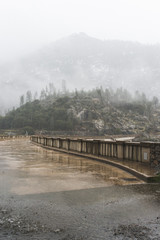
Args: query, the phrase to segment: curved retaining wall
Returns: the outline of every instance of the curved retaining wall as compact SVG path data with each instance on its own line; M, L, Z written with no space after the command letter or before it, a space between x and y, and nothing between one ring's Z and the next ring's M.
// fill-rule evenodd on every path
M151 163L153 158L153 152L151 148L153 147L154 143L146 142L140 142L132 143L134 142L116 141L99 140L85 139L79 139L59 138L55 138L43 136L31 136L32 141L41 145L69 151L77 152L81 153L90 154L96 156L100 156L112 158L117 159L126 159L140 162L144 162Z
M98 160L99 161L107 163L120 168L127 171L141 179L148 182L148 176L142 173L137 172L135 169L131 169L128 167L114 161L117 159L121 159L130 160L138 162L143 162L149 165L153 164L157 165L160 163L158 159L160 155L160 143L146 142L140 142L132 143L134 142L116 141L99 140L85 139L81 139L61 138L57 138L42 136L31 136L31 141L37 144L47 148L77 155Z

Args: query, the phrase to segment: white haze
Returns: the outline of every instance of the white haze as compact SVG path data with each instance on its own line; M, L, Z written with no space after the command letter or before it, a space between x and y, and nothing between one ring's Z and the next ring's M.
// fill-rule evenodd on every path
M0 0L0 62L16 58L20 56L60 38L76 32L84 32L91 36L101 39L114 39L129 40L147 43L155 43L160 42L160 34L159 30L160 16L160 0Z
M40 87L45 86L45 75L47 77L47 73L43 72L44 75L42 76L44 84L39 84L32 79L25 78L23 79L24 74L17 76L16 69L20 71L17 64L13 65L16 60L24 56L29 56L34 52L63 37L68 36L74 33L84 32L90 36L103 40L113 39L138 42L150 44L160 43L160 32L159 30L160 16L159 12L160 8L160 0L0 0L0 64L9 67L9 61L12 69L9 75L4 74L4 80L1 71L0 86L1 86L0 93L0 107L10 107L18 102L19 95L26 92L29 85L28 81L31 81L33 90L38 89L40 92ZM82 75L79 68L76 73L77 74ZM73 90L77 86L71 86ZM15 87L16 80L18 85ZM21 83L19 78L22 78Z

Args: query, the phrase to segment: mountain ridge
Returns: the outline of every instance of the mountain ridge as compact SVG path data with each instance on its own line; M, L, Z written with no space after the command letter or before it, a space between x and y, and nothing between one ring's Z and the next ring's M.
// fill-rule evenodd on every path
M39 91L50 82L52 82L58 90L62 87L62 82L65 81L67 89L91 89L96 87L111 88L115 89L120 87L128 89L132 92L137 90L145 92L147 95L152 97L155 95L159 97L160 60L160 45L150 45L134 42L115 40L100 40L89 36L83 33L78 34L73 34L70 36L56 41L44 47L30 55L12 64L0 66L0 88L4 90L1 94L0 99L1 104L0 109L13 106L13 103L17 105L19 100L19 96L23 94L28 90L35 91ZM14 100L11 104L7 96L12 95Z

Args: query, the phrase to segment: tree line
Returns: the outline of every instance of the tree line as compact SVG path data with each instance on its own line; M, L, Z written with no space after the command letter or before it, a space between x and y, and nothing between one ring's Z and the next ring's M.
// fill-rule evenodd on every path
M33 93L29 90L24 94L20 96L20 106L24 105L25 103L35 101L33 100L38 100L42 101L50 98L55 99L65 96L71 97L76 96L82 96L82 97L86 96L91 97L98 98L102 101L100 102L105 104L110 103L116 103L114 104L123 103L135 103L144 104L148 102L156 107L159 103L159 99L155 95L150 101L147 97L142 91L142 93L137 90L134 94L132 94L126 89L121 88L117 88L116 90L109 88L104 89L103 87L97 88L90 90L80 90L74 89L76 90L72 91L67 90L65 80L62 80L62 89L56 89L53 83L50 83L44 88L40 91L39 95L37 91Z
M110 89L96 88L88 91L75 89L73 92L66 89L65 81L63 81L62 90L57 90L51 82L50 84L40 91L39 97L37 91L33 94L31 91L27 91L25 95L20 96L20 107L9 112L4 117L0 116L0 129L22 129L24 133L27 128L29 132L32 133L36 130L40 130L44 129L50 131L72 131L84 130L84 121L85 123L85 129L94 130L93 121L94 121L100 118L107 124L109 113L114 112L114 108L119 109L123 112L128 111L136 112L141 115L147 116L147 118L151 119L153 110L159 106L159 101L156 96L149 100L144 93L136 91L133 96L128 90L121 88L114 90ZM80 113L81 117L78 117Z

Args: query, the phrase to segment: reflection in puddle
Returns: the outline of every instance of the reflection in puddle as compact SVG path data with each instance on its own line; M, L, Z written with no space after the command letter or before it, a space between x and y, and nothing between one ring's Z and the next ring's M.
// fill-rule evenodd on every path
M133 176L119 169L106 164L98 163L98 162L75 156L61 153L44 149L40 147L34 145L28 141L24 140L16 140L10 141L0 142L0 150L1 154L0 161L0 165L6 170L11 171L13 180L10 184L11 184L11 192L18 194L28 194L50 192L67 191L72 190L85 189L99 187L103 187L110 186L116 184L122 185L127 184L139 183L143 182L137 179Z

